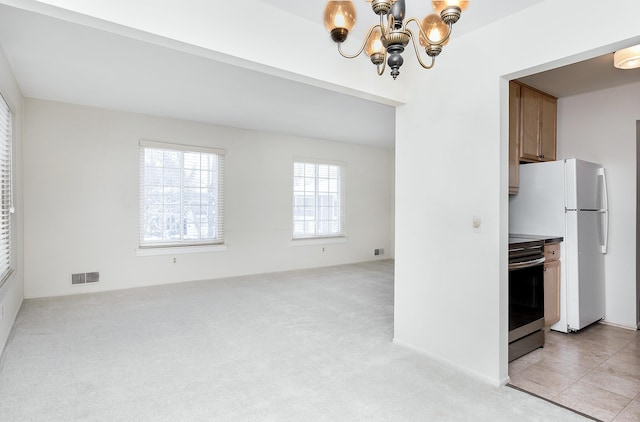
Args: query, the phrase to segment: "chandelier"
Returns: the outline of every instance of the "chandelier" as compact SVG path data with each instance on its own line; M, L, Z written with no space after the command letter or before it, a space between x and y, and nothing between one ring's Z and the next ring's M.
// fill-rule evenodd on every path
M326 29L330 32L332 40L338 44L338 51L343 57L351 59L357 57L364 51L377 68L378 75L382 75L387 64L391 69L391 75L395 81L404 60L402 54L411 40L420 66L426 69L430 69L435 65L435 60L449 40L453 26L459 19L463 10L468 6L469 0L457 0L431 1L435 13L429 14L420 22L415 18L409 18L405 20L405 0L364 0L370 3L374 13L379 15L380 23L371 26L366 34L364 41L358 52L354 54L345 54L342 49L342 43L346 40L349 33L354 27L356 19L356 12L352 1L329 0L325 8L324 21ZM426 54L431 60L429 64L425 64L422 60L416 40L417 34L419 43L423 46ZM409 27L409 23L414 23L418 30L415 34Z

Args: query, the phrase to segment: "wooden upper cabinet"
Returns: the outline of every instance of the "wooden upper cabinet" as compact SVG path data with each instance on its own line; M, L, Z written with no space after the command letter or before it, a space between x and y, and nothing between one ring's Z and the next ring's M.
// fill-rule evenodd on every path
M521 86L520 157L520 161L530 162L545 161L554 161L556 158L556 143L557 99L553 97L523 85Z
M541 95L537 92L523 86L521 88L521 132L520 155L520 159L525 160L538 161L539 151L539 115L541 99Z
M555 98L543 95L541 105L541 116L540 143L541 156L543 161L556 161L557 133L557 99Z
M557 104L556 98L515 81L509 81L509 194L517 194L519 185L519 162L525 162L556 161Z
M520 85L510 80L509 85L509 194L517 194L519 185L519 175L520 143L519 139L520 129Z

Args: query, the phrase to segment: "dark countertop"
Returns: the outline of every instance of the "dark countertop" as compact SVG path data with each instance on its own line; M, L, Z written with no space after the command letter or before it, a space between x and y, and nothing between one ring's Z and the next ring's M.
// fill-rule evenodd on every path
M563 241L563 236L548 236L540 235L518 234L509 234L509 244L520 243L532 241L544 241L545 244L549 244L558 243Z

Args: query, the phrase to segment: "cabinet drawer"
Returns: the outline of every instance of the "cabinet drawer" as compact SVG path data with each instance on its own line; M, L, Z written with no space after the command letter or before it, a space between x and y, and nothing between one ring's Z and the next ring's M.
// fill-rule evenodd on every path
M560 258L560 243L556 243L552 244L546 244L544 248L544 253L545 259L546 261L550 261L559 260Z

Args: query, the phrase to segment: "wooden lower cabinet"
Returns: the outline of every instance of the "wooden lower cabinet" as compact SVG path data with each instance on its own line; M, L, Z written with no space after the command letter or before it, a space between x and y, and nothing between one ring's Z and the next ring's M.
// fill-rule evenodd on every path
M548 331L550 326L559 321L560 317L560 281L561 275L560 271L561 267L560 254L560 243L545 245L544 281L544 307L545 331Z

